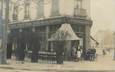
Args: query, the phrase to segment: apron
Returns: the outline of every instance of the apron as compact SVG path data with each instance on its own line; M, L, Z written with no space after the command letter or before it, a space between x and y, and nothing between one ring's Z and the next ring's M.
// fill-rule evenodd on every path
M77 57L80 58L81 56L81 51L77 51Z

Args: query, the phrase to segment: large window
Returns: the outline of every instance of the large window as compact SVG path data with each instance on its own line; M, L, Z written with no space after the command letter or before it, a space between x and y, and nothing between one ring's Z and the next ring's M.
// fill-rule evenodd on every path
M82 8L82 0L75 0L75 8L79 9Z

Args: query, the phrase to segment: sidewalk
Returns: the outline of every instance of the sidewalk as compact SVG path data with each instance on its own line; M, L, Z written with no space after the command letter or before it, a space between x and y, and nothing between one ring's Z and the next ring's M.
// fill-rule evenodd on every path
M86 70L90 70L88 72L92 71L90 72L100 71L104 72L108 71L111 72L115 72L115 61L112 61L112 57L108 55L106 56L99 56L97 60L95 61L89 62L91 61L87 61L73 62L63 62L65 63L61 65L53 64L46 64L34 63L36 64L32 63L27 63L27 62L24 64L16 64L15 62L8 65L0 65L0 72L75 72L77 71L82 72L82 71L86 72ZM107 71L104 71L105 70Z

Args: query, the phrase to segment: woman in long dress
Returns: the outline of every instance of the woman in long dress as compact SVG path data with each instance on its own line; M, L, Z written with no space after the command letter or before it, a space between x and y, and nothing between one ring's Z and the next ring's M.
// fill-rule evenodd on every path
M77 55L77 60L78 62L81 58L82 51L80 47L81 46L78 46Z

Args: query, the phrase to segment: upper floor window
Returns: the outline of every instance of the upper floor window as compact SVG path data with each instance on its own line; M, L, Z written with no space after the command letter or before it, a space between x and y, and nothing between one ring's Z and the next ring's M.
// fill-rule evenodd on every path
M75 8L79 9L82 8L82 0L75 0Z

